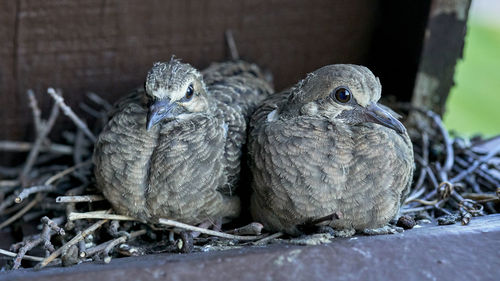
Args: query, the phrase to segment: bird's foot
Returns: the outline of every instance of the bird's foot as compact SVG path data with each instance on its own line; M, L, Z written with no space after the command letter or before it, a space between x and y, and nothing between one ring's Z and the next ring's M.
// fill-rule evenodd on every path
M315 225L320 223L325 222L336 220L343 218L343 214L340 212L335 212L333 213L328 215L317 219L315 219L307 223L310 224Z
M226 233L238 235L261 235L261 232L263 228L263 226L261 223L255 222L250 223L250 224L237 228L227 231Z
M212 225L212 222L208 221L206 221L201 223L196 227L207 229ZM197 231L191 231L190 233L193 238L195 238L199 237L201 233Z
M214 221L210 220L208 220L199 224L198 226L199 228L210 229L210 228L215 231L221 231L222 221L222 219L218 219ZM191 234L193 238L198 238L201 233L197 231L191 231Z
M355 235L356 233L355 229L341 229L343 230L339 230L335 231L335 235L336 237L345 238L351 237Z
M400 233L404 232L404 229L401 227L389 225L386 225L386 226L378 228L370 229L364 229L362 232L363 234L368 235L378 235L393 234Z
M216 219L213 223L212 221L212 228L214 231L218 231L220 232L222 228L222 218L220 218Z
M328 223L334 220L341 219L343 216L341 212L335 212L331 214L323 217L321 217L316 219L312 219L301 225L296 226L298 229L305 234L322 233L329 233L333 235L335 232L332 227L325 225L324 224L324 223Z
M315 233L317 234L307 235L303 235L299 237L293 238L288 240L288 243L296 245L317 245L331 243L335 237L333 234L329 233Z

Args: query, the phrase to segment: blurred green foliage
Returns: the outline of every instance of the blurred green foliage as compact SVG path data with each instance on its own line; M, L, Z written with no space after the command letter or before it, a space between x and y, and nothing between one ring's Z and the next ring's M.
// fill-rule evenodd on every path
M467 33L463 60L458 62L455 74L455 85L452 89L447 102L447 109L444 118L445 124L450 131L455 131L458 135L467 136L478 134L489 136L500 134L500 26L487 26L474 22L469 22Z

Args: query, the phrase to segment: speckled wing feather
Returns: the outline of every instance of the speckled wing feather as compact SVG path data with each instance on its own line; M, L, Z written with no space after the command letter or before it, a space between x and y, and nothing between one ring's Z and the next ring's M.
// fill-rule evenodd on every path
M273 90L270 84L266 81L263 73L257 65L241 61L230 61L232 62L214 63L202 72L206 84L210 94L216 101L217 107L217 116L222 119L227 127L227 137L225 147L226 175L228 176L228 184L220 190L225 193L231 193L234 191L240 170L240 160L242 151L242 147L246 141L246 136L247 124L251 115L257 107Z
M337 228L350 228L360 230L367 228L381 227L397 214L401 198L408 190L412 175L408 173L413 165L412 160L408 155L412 154L411 144L407 135L398 135L393 130L371 123L348 127L340 122L319 117L301 116L284 120L272 115L277 114L274 110L287 100L289 93L285 92L270 96L255 113L252 119L249 145L252 161L253 185L252 214L256 220L262 222L268 230L283 231L293 234L299 234L297 226L338 211L344 215L342 219L333 221L330 225Z
M145 108L140 105L133 103L114 108L115 113L99 136L94 149L93 160L96 166L95 173L97 184L106 197L115 199L108 199L119 213L133 216L142 219L149 217L145 208L144 194L148 184L145 176L144 167L148 166L150 155L156 144L156 139L148 134L147 137L135 137L140 126L145 123ZM115 204L114 200L120 200L120 204ZM129 211L128 206L135 208Z

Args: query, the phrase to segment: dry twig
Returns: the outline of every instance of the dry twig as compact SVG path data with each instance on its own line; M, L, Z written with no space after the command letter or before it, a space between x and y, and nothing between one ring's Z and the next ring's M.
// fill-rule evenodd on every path
M75 212L71 212L68 216L68 220L72 221L76 220L85 219L102 219L112 220L133 221L139 221L138 219L131 217L122 215L112 214L105 213L104 211L94 211L92 212L81 213Z
M64 230L57 226L55 222L51 220L47 217L44 217L40 220L43 224L43 228L41 234L36 238L26 241L23 246L19 249L14 262L13 269L17 269L20 267L22 259L25 257L26 252L27 252L40 244L42 244L45 249L49 252L53 252L55 250L50 240L52 235L51 232L53 229L56 233L60 235L65 235Z
M35 162L40 150L42 144L45 140L54 125L59 113L59 108L54 104L51 111L49 118L42 130L39 133L28 156L25 164L21 172L20 177L22 184L26 184L28 174L31 170ZM54 92L55 96L57 94Z
M37 101L33 90L29 89L27 92L28 97L30 101L29 106L30 106L32 110L35 128L35 131L37 135L41 133L42 127L41 112L38 106L38 102Z
M56 202L59 203L69 203L88 202L92 202L105 200L105 198L101 195L81 195L79 196L60 196L56 197Z
M172 220L161 218L160 220L159 218L159 223L165 225L173 227L175 227L183 229L190 231L194 231L213 236L229 239L239 240L244 241L248 241L257 240L262 238L265 237L261 235L255 236L246 236L234 235L221 232L193 226Z
M27 152L33 149L34 144L28 142L10 141L0 141L0 150L4 151L19 152ZM58 154L65 155L71 155L73 152L73 148L69 146L62 144L56 144L53 143L49 144L41 144L40 149L39 147L39 152L45 152Z
M251 244L256 245L264 245L266 244L274 239L276 239L284 235L282 232L277 232L275 233L270 235L254 242Z
M20 203L30 195L35 193L44 192L48 192L53 191L57 188L55 186L51 185L36 185L38 186L34 186L27 188L23 189L23 191L14 199L15 203Z
M238 50L237 49L233 34L231 30L227 30L225 31L226 43L227 45L229 50L231 59L234 60L238 60L239 58Z
M38 203L44 198L44 194L40 193L38 193L34 199L22 209L14 215L5 221L0 224L0 229L1 229L9 225L21 217L27 212L30 210Z
M45 267L47 265L61 254L62 252L67 250L72 246L76 244L92 233L108 221L106 218L105 220L101 220L95 223L86 229L78 235L74 237L68 242L58 249L56 250L49 256L39 263L36 267L40 269L41 268Z
M64 103L64 100L61 95L57 94L55 90L52 88L48 88L47 92L55 101L55 103L59 106L66 116L67 116L74 122L77 127L81 129L84 133L92 142L96 142L96 138L94 135L89 129L85 122L80 119L73 111L71 108Z
M22 258L22 259L39 262L43 260L45 258L35 256L25 255ZM0 254L11 257L16 257L17 255L16 253L2 249L0 249Z

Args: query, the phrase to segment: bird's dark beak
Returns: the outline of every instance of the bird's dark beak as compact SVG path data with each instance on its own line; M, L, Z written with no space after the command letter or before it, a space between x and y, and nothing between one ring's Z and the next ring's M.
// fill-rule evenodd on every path
M159 100L154 102L150 105L148 114L147 119L147 128L146 128L148 131L155 125L165 118L174 116L173 115L172 113L178 104L174 102L172 104L169 99L162 99L164 100Z
M372 103L367 107L365 112L368 122L376 123L387 127L393 129L400 134L404 133L406 130L403 124L399 121L387 111L385 110L375 103Z

